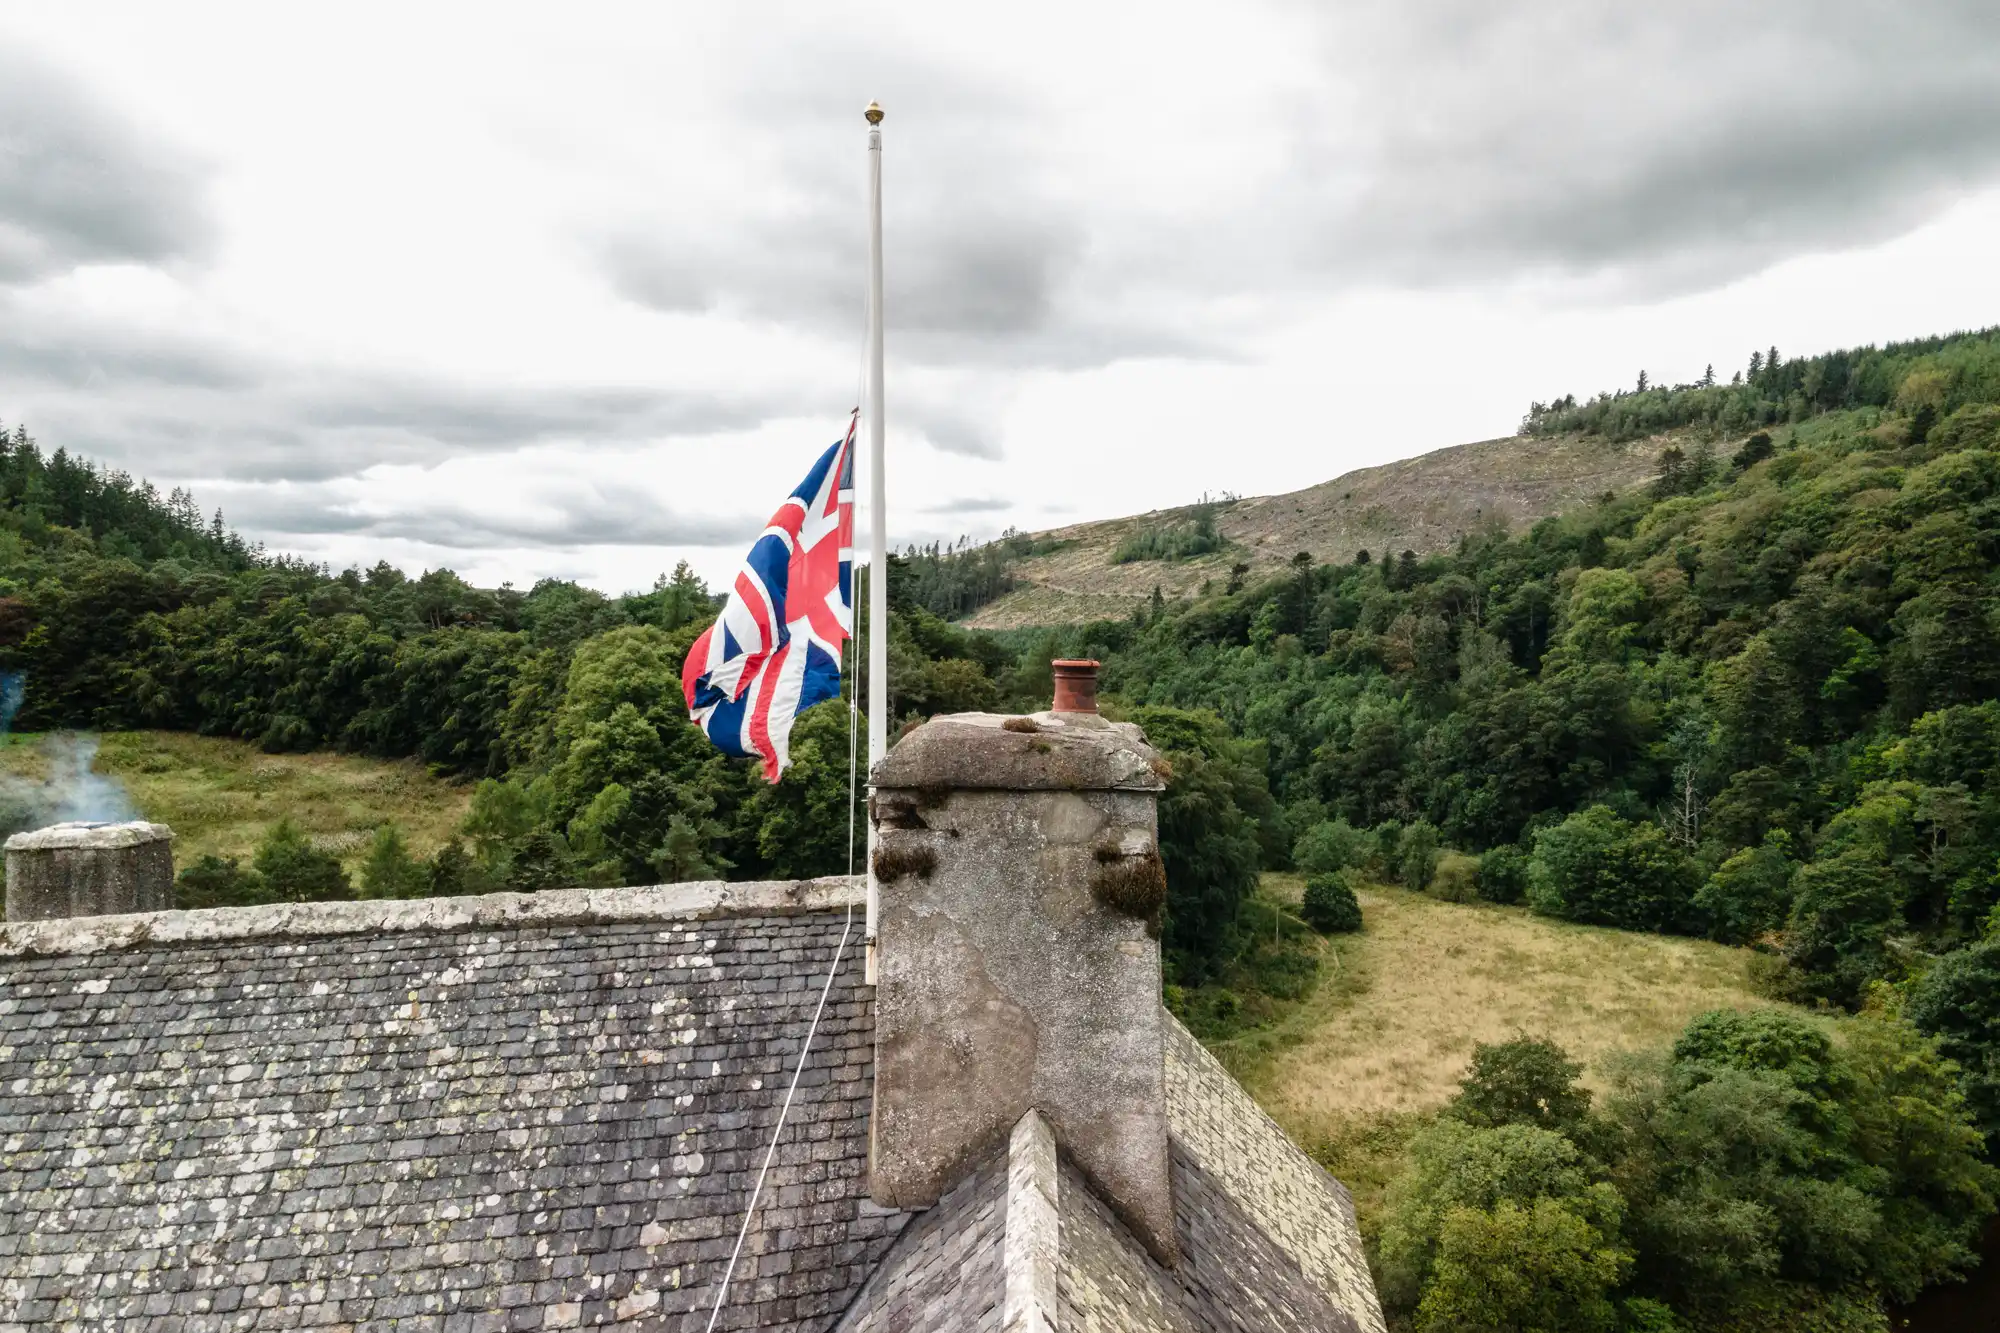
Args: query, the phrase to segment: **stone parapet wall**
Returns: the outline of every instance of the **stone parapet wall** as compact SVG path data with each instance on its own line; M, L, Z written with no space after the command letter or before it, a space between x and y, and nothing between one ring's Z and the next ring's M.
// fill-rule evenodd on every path
M395 901L324 902L155 912L0 924L0 958L99 953L174 944L208 944L242 940L476 930L506 927L607 924L759 914L778 915L865 906L865 883L858 877L836 876L805 880L744 882L704 881L642 887L564 890Z

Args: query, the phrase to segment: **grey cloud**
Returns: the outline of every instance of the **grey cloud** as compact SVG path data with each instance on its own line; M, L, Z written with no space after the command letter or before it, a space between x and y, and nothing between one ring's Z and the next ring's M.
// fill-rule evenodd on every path
M497 547L574 548L623 545L726 546L745 544L761 529L762 520L748 515L691 514L662 508L642 493L593 490L547 498L548 507L539 514L506 513L429 496L417 498L409 508L386 512L346 500L327 488L259 488L238 491L223 505L233 522L266 534L281 545L284 538L335 535L407 540L450 549L477 550Z
M826 68L843 70L838 88L879 87L892 108L885 165L885 305L891 356L906 363L1016 370L1029 368L1090 369L1128 358L1220 355L1223 348L1185 324L1156 319L1098 281L1088 182L1048 178L1045 122L1030 83L1010 70L970 66L890 42L885 50L823 32L808 40L737 53L743 67L731 112L743 162L758 164L750 187L735 173L705 193L709 208L633 219L583 236L582 244L611 290L627 301L669 313L725 312L860 341L864 322L866 238L859 119L853 107L824 92Z
M971 208L963 191L940 182L909 191L917 197L901 204L892 262L885 262L884 306L894 333L894 355L928 363L1098 364L1126 353L1127 346L1166 346L1165 340L1101 325L1068 306L1082 245L1080 229L1030 209ZM743 225L670 234L656 227L598 238L592 245L602 272L615 292L633 302L671 313L717 312L810 327L820 333L859 341L864 323L864 254L856 221L817 209L751 219Z
M1416 286L1548 276L1601 287L1607 295L1688 291L1729 281L1793 254L1874 242L1919 224L1957 194L2000 177L2000 6L1944 0L1889 6L1858 0L1774 0L1754 8L1714 3L1639 8L1575 0L1524 8L1435 0L1330 20L1328 69L1343 92L1301 111L1292 127L1305 181L1301 213L1315 223L1302 257L1341 282Z
M1086 174L1050 178L1032 79L1003 69L966 70L912 48L890 58L847 50L824 33L749 57L732 128L756 181L691 191L710 206L594 234L585 242L605 282L626 300L674 314L723 311L858 341L861 322L862 220L852 108L829 105L816 69L855 69L855 85L893 89L886 283L891 355L909 364L1003 373L1024 368L1091 369L1129 358L1232 359L1274 322L1341 290L1523 283L1564 297L1603 300L1682 293L1731 281L1794 254L1875 242L1923 222L1959 193L2000 178L2000 6L1980 0L1769 0L1751 10L1723 0L1645 7L1576 0L1498 7L1480 0L1415 0L1403 5L1291 7L1321 76L1275 97L1276 123L1242 127L1247 156L1276 164L1232 193L1153 202L1115 198ZM956 452L990 457L976 436L940 428L933 441Z
M776 391L692 391L650 386L482 383L383 371L332 370L271 359L237 347L108 327L52 324L21 304L0 299L0 417L25 421L33 432L102 461L161 478L207 477L246 481L310 481L341 477L380 463L428 464L469 452L503 452L557 440L615 444L754 427L762 421L808 409L807 395Z
M157 263L201 253L213 239L199 170L175 149L120 118L66 78L42 66L18 48L0 49L0 282L26 282L91 262Z

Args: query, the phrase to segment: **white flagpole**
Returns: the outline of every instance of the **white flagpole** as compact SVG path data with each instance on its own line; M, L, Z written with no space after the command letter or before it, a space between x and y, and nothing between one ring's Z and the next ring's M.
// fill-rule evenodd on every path
M868 358L866 408L869 430L869 511L871 520L868 589L868 757L871 795L873 771L886 752L888 712L887 698L888 624L883 326L883 275L881 165L881 122L885 113L872 101L864 113L869 125L869 279L867 313ZM876 948L879 890L874 871L875 830L869 819L865 936L866 940L866 981L872 985L876 978Z

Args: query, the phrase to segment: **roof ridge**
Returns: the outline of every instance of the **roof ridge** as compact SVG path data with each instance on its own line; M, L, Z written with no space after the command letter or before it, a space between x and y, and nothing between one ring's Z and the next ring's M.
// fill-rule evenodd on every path
M275 904L0 923L0 958L92 954L172 944L204 944L265 938L303 938L357 934L460 931L557 925L587 925L823 911L864 904L865 880L861 877L832 876L813 879L745 882L701 881L639 887L561 890L418 899Z
M1032 1108L1016 1124L1009 1139L1007 1185L1003 1229L1003 1295L1001 1333L1053 1333L1058 1325L1059 1169L1056 1139L1049 1124Z

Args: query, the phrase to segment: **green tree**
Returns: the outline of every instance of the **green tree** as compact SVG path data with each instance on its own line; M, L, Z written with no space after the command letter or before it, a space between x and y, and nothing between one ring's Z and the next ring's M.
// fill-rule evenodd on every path
M1522 1036L1502 1043L1476 1043L1469 1068L1445 1114L1478 1127L1490 1128L1511 1124L1527 1125L1561 1134L1575 1143L1587 1139L1592 1094L1579 1083L1583 1067L1552 1041Z
M1630 1253L1608 1241L1600 1230L1561 1201L1542 1197L1527 1205L1501 1199L1490 1211L1455 1206L1444 1215L1431 1277L1415 1313L1415 1328L1430 1333L1608 1333L1618 1328L1618 1314L1609 1296L1631 1263Z
M1346 871L1312 873L1306 878L1300 912L1307 923L1322 934L1343 933L1361 930L1363 924L1362 913Z
M1158 808L1159 848L1165 864L1168 894L1162 937L1180 981L1191 984L1203 983L1233 950L1241 907L1254 890L1262 857L1254 809L1276 812L1256 753L1231 738L1220 718L1212 714L1158 707L1134 709L1131 718L1169 761L1172 775Z
M360 897L368 899L400 899L421 896L425 885L421 868L410 854L400 830L391 822L377 827L361 871Z
M1610 1107L1621 1132L1615 1177L1631 1209L1627 1232L1637 1247L1639 1288L1686 1308L1718 1314L1754 1297L1773 1281L1802 1282L1834 1288L1866 1279L1871 1248L1881 1227L1881 1200L1869 1187L1881 1184L1853 1152L1854 1126L1847 1108L1855 1083L1823 1032L1794 1014L1770 1011L1714 1011L1691 1020L1667 1061L1628 1072Z
M488 886L474 859L459 838L449 839L422 869L425 896L436 897L457 896L485 891Z
M792 766L775 785L753 777L754 789L743 805L743 817L756 831L756 853L768 874L793 879L847 872L851 829L855 872L861 872L866 843L865 789L849 786L849 727L847 709L837 701L828 701L802 713L795 724L791 744ZM689 821L708 817L689 808L680 812ZM850 793L856 800L850 813ZM683 869L699 868L688 862Z
M1536 912L1582 922L1634 929L1668 930L1682 928L1690 919L1695 873L1689 857L1670 844L1656 825L1629 823L1601 804L1590 808L1536 834L1528 899Z
M1868 1263L1869 1280L1899 1303L1911 1302L1925 1286L1959 1279L1979 1262L1977 1242L1981 1227L1994 1213L2000 1172L1983 1160L1984 1139L1955 1077L1960 1071L1940 1054L1937 1044L1898 1015L1870 1012L1846 1027L1843 1056L1854 1086L1845 1106L1854 1123L1854 1154L1881 1177L1872 1192L1881 1200L1882 1220Z
M1390 1185L1380 1242L1380 1291L1385 1304L1396 1310L1415 1310L1433 1283L1450 1215L1461 1210L1492 1214L1504 1203L1531 1209L1538 1201L1550 1201L1590 1227L1593 1248L1615 1246L1624 1209L1615 1188L1599 1179L1576 1146L1557 1133L1519 1123L1484 1129L1447 1117L1420 1132L1411 1143L1406 1171ZM1477 1284L1488 1270L1483 1265L1452 1280L1454 1292ZM1494 1272L1489 1280L1507 1282L1505 1274ZM1461 1248L1462 1261L1470 1265L1472 1254Z
M268 829L253 858L256 871L272 901L293 903L352 899L353 888L338 858L317 848L288 818L282 818Z
M179 873L176 883L175 906L185 909L243 906L274 901L256 871L240 867L237 860L204 853Z
M1851 1008L1858 1005L1869 982L1891 975L1892 967L1888 943L1901 922L1896 881L1880 860L1864 851L1850 850L1801 866L1795 878L1795 893L1784 945L1785 956L1811 993Z
M1941 1054L1958 1066L1960 1083L1977 1127L1987 1136L1989 1147L2000 1144L2000 936L1990 935L1978 943L1945 956L1932 965L1913 988L1906 1014L1917 1028L1936 1039Z
M1736 852L1722 862L1695 896L1694 906L1707 923L1710 937L1722 943L1745 945L1783 926L1792 902L1792 878L1796 868L1786 850L1790 841L1781 834L1773 834L1761 845Z

